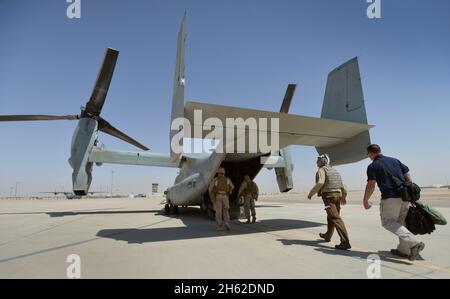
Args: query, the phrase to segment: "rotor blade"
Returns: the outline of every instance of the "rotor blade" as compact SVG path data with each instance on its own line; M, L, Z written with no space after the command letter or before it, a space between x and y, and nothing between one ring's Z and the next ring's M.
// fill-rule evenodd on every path
M79 115L67 115L63 116L47 115L0 115L0 121L33 121L54 120L75 120L79 119Z
M113 74L118 56L119 52L116 50L109 48L107 48L105 52L105 56L97 77L95 85L90 98L86 105L85 111L95 116L99 116L106 98Z
M288 113L291 103L292 99L294 95L297 84L289 84L287 88L286 92L282 105L280 109L280 113Z
M98 130L127 142L141 149L146 151L150 149L148 148L129 136L114 127L108 122L104 119L100 117L98 121Z

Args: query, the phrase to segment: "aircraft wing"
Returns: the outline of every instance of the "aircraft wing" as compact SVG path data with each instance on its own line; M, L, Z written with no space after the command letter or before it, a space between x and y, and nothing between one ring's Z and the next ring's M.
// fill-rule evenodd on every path
M262 118L267 118L267 134L269 135L272 129L270 128L271 118L279 118L279 147L283 148L290 145L300 145L322 147L328 147L344 143L367 131L374 126L362 123L312 117L267 111L235 107L210 104L195 102L187 102L185 106L185 118L192 124L191 131L191 136L186 136L189 132L185 131L185 137L194 137L194 130L201 128L205 120L211 117L218 118L223 123L222 130L227 128L226 118L242 118L245 120L249 118L254 118L258 120ZM201 111L201 119L194 117L194 110ZM211 131L202 130L203 134L202 138L205 138ZM246 129L246 133L252 130ZM215 129L220 129L216 125ZM239 135L238 131L235 135Z
M64 194L64 192L52 191L54 192L38 192L41 194L54 194L55 195L60 194Z

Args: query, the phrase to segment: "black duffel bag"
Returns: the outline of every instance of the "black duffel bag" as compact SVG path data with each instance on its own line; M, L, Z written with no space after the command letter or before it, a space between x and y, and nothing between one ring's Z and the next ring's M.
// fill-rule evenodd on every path
M401 180L401 179L394 175L390 168L384 162L380 160L377 161L379 161L381 165L390 176L396 187L400 193L402 200L408 202L415 202L420 199L420 195L421 189L418 185L412 182L408 181Z
M419 186L413 182L405 181L406 182L402 182L401 186L399 188L400 193L403 201L414 202L415 202L420 199L420 194L421 190Z
M419 206L413 203L409 208L407 216L405 220L407 229L412 233L416 235L431 234L435 230L435 226L433 221L429 214Z

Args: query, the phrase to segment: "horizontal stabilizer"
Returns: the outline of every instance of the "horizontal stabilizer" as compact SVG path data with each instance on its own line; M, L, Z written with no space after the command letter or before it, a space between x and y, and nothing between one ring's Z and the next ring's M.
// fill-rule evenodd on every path
M368 131L367 131L360 134L345 142L338 145L327 147L318 147L316 148L319 154L328 154L330 157L332 166L357 162L367 157L366 147L371 143L370 141L370 135Z
M275 118L279 120L279 145L280 149L284 148L289 145L299 145L327 147L343 143L364 132L368 131L373 126L365 124L345 121L318 118L274 112L243 108L193 102L187 102L185 108L185 118L192 124L190 133L185 130L185 137L201 137L193 135L195 130L203 132L201 138L205 138L211 131L206 130L202 130L204 121L209 118L218 118L221 122L221 126L215 126L215 130L221 130L225 133L227 129L227 118L236 119L241 117L244 121L253 118L258 122L263 118L267 119L267 126L261 128L267 135L268 140L270 140L271 127L270 129L271 118ZM194 111L201 112L201 119L194 117ZM258 131L247 127L244 133L248 135L250 131ZM234 128L234 126L230 126L228 129ZM238 131L235 135L239 135Z

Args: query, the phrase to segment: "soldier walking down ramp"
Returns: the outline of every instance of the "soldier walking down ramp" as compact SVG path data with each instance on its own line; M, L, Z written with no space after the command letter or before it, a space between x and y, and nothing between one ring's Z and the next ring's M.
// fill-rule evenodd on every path
M216 223L217 223L218 230L222 230L224 225L226 230L231 230L229 222L230 221L229 208L229 195L233 192L234 186L230 179L225 176L225 170L222 166L218 170L217 175L210 184L209 189L209 194L214 206Z
M316 193L321 196L325 205L325 210L327 214L327 233L318 235L327 242L331 241L331 240L335 227L339 235L341 242L340 244L335 246L335 249L346 250L351 248L347 231L344 223L340 215L341 200L344 205L347 193L347 192L340 175L335 169L330 166L330 160L328 155L320 155L317 160L317 165L319 169L316 174L316 184L311 190L307 199L311 199Z
M256 222L255 202L258 198L258 188L256 183L250 179L250 175L245 175L244 180L241 185L238 194L238 198L241 198L241 195L244 199L244 208L245 216L247 219L247 224ZM251 212L252 219L250 222L250 213Z

